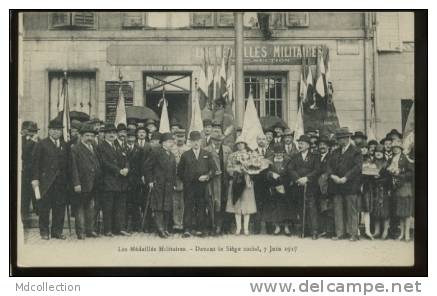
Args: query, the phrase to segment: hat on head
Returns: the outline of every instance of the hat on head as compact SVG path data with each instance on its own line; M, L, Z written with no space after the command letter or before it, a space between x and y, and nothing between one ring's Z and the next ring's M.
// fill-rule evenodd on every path
M134 129L128 129L127 132L127 136L132 136L136 137L136 130Z
M273 147L273 152L276 154L280 153L284 153L285 152L284 150L284 146L282 144L278 143L276 143Z
M399 148L403 149L403 146L402 141L401 141L397 139L395 140L393 140L392 144L392 148L398 147Z
M225 137L217 133L213 133L210 137L210 139L218 141L222 141L224 138Z
M308 142L306 143L311 144L311 142L310 137L309 137L306 135L301 135L297 141L298 142Z
M324 135L322 135L318 140L318 144L323 143L324 143L329 146L331 145L331 141L328 136Z
M361 142L360 144L359 142L359 145L356 146L361 149L362 148L368 148L368 144L365 142Z
M159 131L156 131L152 133L151 140L161 140L161 133L160 135Z
M238 127L237 126L236 131L240 131L241 132L242 131L242 127Z
M349 137L353 134L350 132L349 133L349 128L347 127L340 127L342 128L338 128L335 133L335 136L337 139L342 138Z
M145 131L146 133L147 131L147 130L144 125L138 125L136 129L136 133L137 132L141 130Z
M103 128L103 132L107 133L110 132L116 132L117 130L114 124L110 123L106 124L105 125Z
M97 132L94 127L93 124L92 124L86 123L88 124L82 124L79 130L79 133L82 135L86 133L90 133L97 134Z
M28 129L31 127L32 121L23 121L22 123L21 130Z
M353 134L352 139L356 138L360 138L365 139L367 140L367 136L361 131L357 131Z
M144 123L147 125L152 124L156 125L155 120L151 119L146 119L148 120Z
M207 119L203 120L203 125L204 127L208 126L212 126L212 121L210 119Z
M50 121L49 124L48 128L51 129L61 129L63 128L63 124L61 120L57 119L54 119Z
M386 141L390 141L391 143L392 139L390 137L386 137L382 139L381 138L380 144L384 144Z
M391 137L390 138L394 135L396 135L400 138L402 138L402 133L401 133L396 129L392 129L387 135L387 137Z
M276 122L272 127L273 129L278 128L282 128L280 129L284 130L284 127L282 123L280 122Z
M80 121L76 120L72 120L71 125L71 129L75 129L80 130L82 125L82 123Z
M215 127L222 127L222 122L217 120L213 120L215 121L212 121L212 126Z
M286 137L289 136L293 137L294 135L294 131L291 131L293 130L286 128L288 129L285 129L282 135L282 137Z
M189 137L190 141L197 141L201 139L201 133L198 131L191 131Z
M160 142L161 143L162 143L168 140L174 140L173 134L169 132L167 132L162 134L161 133Z
M381 144L377 144L375 148L375 152L379 152L383 153L384 151L384 146Z
M375 140L371 140L369 141L368 142L368 146L374 145L378 145L378 142Z
M121 131L126 130L127 132L127 128L125 124L123 123L119 123L117 126L117 131Z
M37 127L37 123L32 121L31 121L29 126L28 129L27 127L28 131L34 132L36 132L40 129Z
M175 135L178 136L185 136L186 132L186 130L184 129L179 128L179 129L175 131Z

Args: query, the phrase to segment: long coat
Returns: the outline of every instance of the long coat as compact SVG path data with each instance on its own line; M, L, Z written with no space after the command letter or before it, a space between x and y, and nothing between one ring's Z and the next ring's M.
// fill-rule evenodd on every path
M67 184L68 154L66 144L60 140L60 149L55 145L51 139L46 138L35 144L35 146L32 155L32 180L39 180L39 185L41 197L44 197L54 182L58 177L61 183L65 183L65 188ZM64 195L59 193L59 197L65 199Z
M129 168L129 163L126 152L119 148L115 147L115 149L106 141L102 141L97 148L98 154L100 158L102 169L102 190L105 191L123 192L128 190L128 180L127 176L122 176L119 171L124 168Z
M163 147L152 150L150 157L145 161L143 170L149 173L145 176L147 184L152 183L154 184L150 194L150 206L153 211L171 211L172 207L172 198L176 184L176 160L174 155L169 151L167 152Z
M129 174L128 172L129 188L131 190L136 190L140 187L142 183L141 179L144 160L145 155L144 154L144 150L135 143L132 147L126 144L126 151L129 164Z
M210 145L204 149L210 152L216 166L217 170L221 171L221 175L215 175L212 180L209 184L210 188L210 191L214 201L214 205L216 210L222 209L223 205L226 203L227 197L227 192L229 180L229 176L227 173L227 164L229 156L232 152L231 148L224 145L220 145L219 152L218 154L213 145Z
M27 139L27 136L22 136L22 178L21 182L22 182L21 186L22 190L21 193L25 200L31 200L32 194L33 194L32 189L31 183L32 175L32 152L36 143L33 139Z
M399 175L391 174L392 184L392 196L395 203L395 215L402 218L409 217L414 215L414 193L413 189L414 167L414 163L410 162L404 154L402 153L399 158L398 165ZM392 164L394 160L395 156L394 156L389 160L387 168L389 169Z
M86 193L93 192L98 186L101 179L101 168L100 163L94 146L93 148L93 152L88 148L81 142L71 147L71 167L72 185L75 186L81 185L81 192Z
M328 176L335 175L341 178L346 177L347 181L343 184L337 184L330 179L329 184L333 194L339 194L343 195L358 194L360 190L361 184L361 177L363 158L360 149L359 149L351 143L345 152L343 154L341 148L334 150L332 153L328 163Z

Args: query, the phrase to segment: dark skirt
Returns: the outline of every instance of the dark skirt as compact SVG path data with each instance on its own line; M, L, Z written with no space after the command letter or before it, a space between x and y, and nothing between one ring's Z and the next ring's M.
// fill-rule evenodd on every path
M371 215L376 219L386 219L390 218L390 195L384 184L380 183L376 183L373 187L371 198L372 202L372 206Z
M264 208L262 212L262 220L266 222L277 223L284 223L293 220L293 216L294 216L292 204L289 194L281 194L277 192L267 198L264 203Z
M396 216L400 218L405 218L414 216L414 199L412 193L411 183L407 182L401 185L401 186L394 190L393 195L396 204L395 211Z

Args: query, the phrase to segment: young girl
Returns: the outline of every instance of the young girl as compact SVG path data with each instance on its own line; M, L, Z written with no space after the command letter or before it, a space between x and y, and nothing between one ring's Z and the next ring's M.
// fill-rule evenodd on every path
M391 175L392 179L392 194L395 205L395 215L400 218L400 226L401 232L397 240L405 239L405 241L410 241L410 225L414 210L414 200L412 192L413 165L403 153L402 141L395 139L392 144L393 157L390 159L387 170Z
M236 229L235 235L239 235L241 233L242 217L243 215L244 233L245 235L249 235L249 227L250 215L256 213L256 208L253 183L250 176L238 162L239 157L245 157L249 151L249 149L246 142L241 137L236 139L236 151L229 156L227 170L232 179L230 182L228 197L226 208L226 212L235 213Z

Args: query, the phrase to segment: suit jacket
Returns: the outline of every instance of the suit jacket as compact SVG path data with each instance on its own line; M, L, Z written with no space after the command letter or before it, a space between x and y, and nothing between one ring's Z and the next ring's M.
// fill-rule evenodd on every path
M27 139L26 136L22 136L22 157L21 155L22 161L22 174L23 178L25 178L30 179L30 178L32 174L32 152L35 146L36 142L31 139ZM30 181L29 180L29 184L26 185L30 185Z
M265 159L273 157L273 153L274 154L272 150L268 148L265 148L266 152L265 153L264 158L267 158ZM262 155L261 150L259 147L254 150L255 151L260 155Z
M190 149L187 145L183 144L185 145L180 146L174 145L172 152L175 157L176 163L178 165L180 161L182 154L186 151ZM183 189L183 183L181 179L177 176L176 179L176 191L182 191Z
M296 181L300 178L304 177L308 178L307 188L307 192L311 191L313 194L317 188L317 183L320 172L320 163L317 155L312 154L308 151L305 159L303 159L301 153L297 153L293 155L288 163L287 168L287 172L290 179L292 183L292 185L296 190L297 186Z
M129 164L129 171L128 175L129 185L129 189L133 189L137 187L142 184L141 178L144 161L145 154L143 149L134 142L132 149L126 144L126 151Z
M35 144L32 155L32 180L38 180L41 196L43 198L55 180L58 178L61 183L65 183L65 188L67 185L68 151L65 143L60 140L60 148L57 148L50 138L48 137Z
M101 176L101 168L99 160L97 154L96 148L97 147L93 146L93 152L81 142L80 142L71 148L71 173L73 186L81 185L81 192L86 193L91 192L97 189Z
M328 164L328 176L335 175L341 178L346 176L347 182L344 184L336 184L330 178L329 183L330 189L332 186L332 194L358 194L360 190L361 184L361 177L363 158L360 149L352 144L350 144L347 150L342 154L342 148L337 149L332 152Z
M113 148L110 145L107 141L102 141L97 148L98 153L100 158L102 170L102 191L114 191L119 192L128 190L128 178L120 174L120 170L124 168L129 168L129 163L126 152L119 147Z
M164 148L160 147L161 148L154 149L144 164L144 171L150 172L146 175L147 184L154 182L154 185L150 197L150 201L151 209L157 211L170 211L172 208L172 200L174 189L176 185L176 160L174 155L169 151L167 152Z
M201 145L202 148L205 148L211 144L211 141L210 136L209 136L208 140L206 136L202 138Z
M326 198L329 192L329 181L328 168L328 164L330 156L330 155L329 151L323 159L322 160L322 155L318 154L319 161L320 165L320 175L318 179L319 189L320 194Z
M191 149L183 153L180 160L177 171L178 176L180 177L184 184L184 188L188 189L190 185L197 184L201 183L198 180L201 175L209 175L210 179L215 175L216 167L211 153L200 147L199 157L197 160L193 150Z
M227 192L227 187L229 180L229 176L227 173L227 164L229 156L232 152L231 148L225 145L221 145L220 149L218 154L212 144L204 149L210 152L215 164L217 170L221 171L221 175L217 175L213 177L213 182L210 183L211 187L210 190L214 198L218 200L225 196Z
M299 152L295 144L295 143L292 142L290 145L291 145L291 150L287 153L286 149L286 145L284 142L283 145L284 151L285 151L287 156L290 157L296 153L298 153Z

